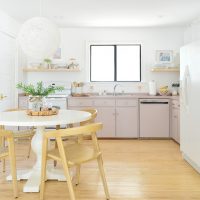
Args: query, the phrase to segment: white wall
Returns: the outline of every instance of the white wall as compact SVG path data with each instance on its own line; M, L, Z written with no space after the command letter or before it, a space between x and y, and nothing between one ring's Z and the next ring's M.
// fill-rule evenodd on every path
M184 43L187 44L193 42L197 40L200 40L200 21L197 21L193 23L186 27L184 33Z
M9 16L5 13L2 11L0 11L0 31L4 33L13 37L16 37L20 27L20 22L19 24L16 20Z
M147 82L150 80L156 80L158 86L163 85L171 85L172 81L177 81L179 77L178 73L154 73L150 71L151 67L155 65L155 50L174 50L175 54L179 52L179 48L184 44L183 36L183 32L184 28L179 27L175 28L174 27L170 28L65 28L61 29L61 36L62 40L61 44L62 54L62 61L66 62L70 58L72 57L77 59L79 63L81 68L81 72L75 73L27 73L27 82L36 82L40 80L47 81L80 81L89 82L89 66L87 60L87 55L88 53L86 49L88 42L92 41L110 43L108 42L127 43L127 42L134 43L141 43L142 47L142 81ZM105 89L108 90L112 90L113 86L113 83L106 83L102 84L95 84L96 91ZM123 83L126 85L129 85L129 89L136 91L138 84L134 83L128 84Z

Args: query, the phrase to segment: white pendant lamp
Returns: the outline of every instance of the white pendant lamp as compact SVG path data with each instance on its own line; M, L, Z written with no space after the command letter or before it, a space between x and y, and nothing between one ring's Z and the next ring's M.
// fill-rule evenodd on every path
M22 26L18 36L18 40L21 47L24 53L29 57L35 59L39 59L43 60L43 59L51 57L56 51L60 44L60 33L58 27L52 22L48 19L43 17L35 17L26 21Z

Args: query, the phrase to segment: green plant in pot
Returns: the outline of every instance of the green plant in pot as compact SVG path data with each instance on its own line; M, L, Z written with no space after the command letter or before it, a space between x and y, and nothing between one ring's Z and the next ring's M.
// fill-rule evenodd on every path
M42 80L41 82L36 83L36 86L35 86L32 84L28 84L18 83L16 87L19 89L20 89L26 93L28 95L30 95L30 99L29 100L32 104L32 109L35 111L40 111L43 106L44 101L44 97L45 97L51 94L55 93L55 91L61 91L65 88L62 86L57 86L49 85L48 87L44 87Z
M44 58L44 62L49 70L50 68L51 70L51 63L52 63L51 59L47 58L45 60Z

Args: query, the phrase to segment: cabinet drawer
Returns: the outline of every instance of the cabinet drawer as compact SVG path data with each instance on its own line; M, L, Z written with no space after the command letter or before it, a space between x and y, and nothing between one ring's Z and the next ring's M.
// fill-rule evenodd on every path
M123 99L120 99L116 100L116 106L121 107L131 107L129 106L133 107L137 107L138 105L138 100L134 99L125 99L127 100Z
M104 107L114 107L115 105L115 100L113 99L95 99L94 102L94 106L98 106L97 107L99 106Z
M95 105L93 103L94 100L90 99L68 99L68 106L72 106L83 107L87 107Z

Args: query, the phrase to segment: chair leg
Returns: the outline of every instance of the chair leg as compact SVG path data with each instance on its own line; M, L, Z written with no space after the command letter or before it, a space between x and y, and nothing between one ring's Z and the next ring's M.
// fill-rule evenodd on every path
M5 138L3 137L1 137L1 146L4 147L5 147ZM2 160L3 172L5 172L5 166L6 162L5 164L5 158L3 159Z
M72 182L69 169L68 164L66 158L65 152L63 147L62 140L61 138L57 138L56 140L58 144L59 151L62 162L63 167L65 176L66 177L69 191L70 197L71 200L75 200L75 196Z
M76 168L76 185L78 185L80 181L80 171L81 165L78 165Z
M63 164L64 172L66 177L69 191L70 197L71 200L75 200L75 196L73 186L71 179L70 172L68 167L64 162Z
M14 193L14 197L17 198L18 196L18 191L17 180L16 165L15 153L13 152L15 152L14 147L14 140L12 139L8 139L8 141L9 155L11 166L11 171L13 186Z
M59 148L58 147L57 141L55 139L55 149ZM54 162L54 167L58 166L57 165L57 161L56 160L52 161Z
M32 137L30 137L29 145L27 157L28 159L30 157L31 149L31 143Z
M59 147L58 146L56 139L55 140L55 149ZM57 161L55 159L54 161L54 167L58 166L57 165ZM60 129L60 125L56 125L56 130L59 130Z
M3 172L5 172L5 159L3 159L2 162L3 168Z
M43 200L44 198L45 185L46 177L46 170L47 160L46 156L47 146L48 142L47 139L46 139L43 144L42 163L41 176L40 191L40 200Z
M103 184L106 197L107 200L111 199L110 198L110 197L109 193L106 179L104 170L103 165L103 161L101 155L97 158L100 174L102 179Z

